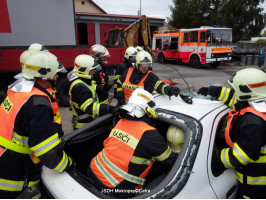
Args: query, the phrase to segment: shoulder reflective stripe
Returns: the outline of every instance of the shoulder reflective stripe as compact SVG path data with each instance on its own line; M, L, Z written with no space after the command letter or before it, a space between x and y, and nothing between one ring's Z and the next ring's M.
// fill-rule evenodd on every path
M44 154L59 144L60 142L58 135L58 133L55 134L42 142L39 144L35 146L30 148L34 153L37 157L42 155Z
M158 91L157 90L158 86L163 82L159 80L160 81L157 81L154 87L154 90Z
M151 159L136 157L137 156L132 156L131 160L129 161L132 163L138 164L149 165L153 162L152 161Z
M0 190L13 191L22 191L24 185L24 181L13 181L5 179L0 179Z
M158 161L163 161L169 157L171 153L171 148L170 150L169 145L167 149L167 150L160 155L161 156L154 157L152 158Z
M225 167L228 168L234 168L231 164L229 160L229 155L228 157L229 149L231 148L225 148L227 149L223 149L220 156L221 156L221 160Z
M86 109L92 102L93 104L93 98L91 98L87 100L80 106L80 108L84 113Z
M131 135L119 129L112 129L111 134L110 132L109 137L113 137L121 141L125 144L129 146L133 149L135 149L139 141L138 139Z
M62 172L66 167L68 163L68 158L65 152L63 150L63 155L62 159L59 163L54 169L54 170L58 172Z
M246 165L251 162L255 162L253 160L249 158L245 152L241 149L237 143L234 143L233 148L233 154L237 159L240 162L245 165Z
M261 146L261 149L260 153L265 154L266 154L266 146L265 144L262 148ZM266 157L266 156L265 155L265 157Z
M105 156L104 151L103 149L102 152L102 158L105 164L114 172L121 177L126 180L133 183L141 185L144 185L145 181L145 179L132 175L122 170L113 163Z
M33 187L37 185L39 185L37 184L41 181L39 180L35 181L30 181L28 184L29 187Z
M98 158L98 154L95 159L95 163L97 168L113 187L116 187L119 183L105 168L104 166L100 164Z
M221 93L218 99L219 100L223 102L223 103L227 100L230 90L224 87L223 87L221 91Z
M266 163L266 156L260 156L258 160L254 161L254 163Z
M28 147L24 147L14 143L8 140L1 136L0 137L0 146L1 146L10 150L20 153L26 154L30 154L31 152L31 151Z
M28 147L28 137L26 136L21 136L19 135L15 132L13 132L12 140L11 141L15 143L20 144L25 147Z

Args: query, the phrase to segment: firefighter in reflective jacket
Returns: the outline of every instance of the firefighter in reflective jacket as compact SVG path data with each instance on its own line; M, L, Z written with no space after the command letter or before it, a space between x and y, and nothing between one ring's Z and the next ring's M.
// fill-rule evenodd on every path
M159 80L159 78L152 72L148 69L148 68L152 66L152 58L150 54L146 51L143 50L138 53L136 57L136 67L134 68L130 68L126 71L123 74L118 80L117 83L117 95L118 105L122 105L125 104L132 93L135 89L140 88L146 90L151 93L152 93L154 89L156 91L161 94L165 94L170 96L175 95L176 97L180 93L180 89L177 87L173 87Z
M97 60L97 61L100 65L102 69L103 70L98 71L94 71L96 72L93 77L93 82L98 85L102 85L103 87L103 92L102 92L98 94L99 102L102 103L108 104L109 102L109 96L108 91L112 88L112 84L109 83L109 78L106 73L105 66L103 66L109 62L105 61L106 57L110 57L109 51L103 46L98 44L94 45L90 48L90 54L93 58Z
M87 124L91 121L96 117L101 116L111 111L114 107L107 104L101 103L99 102L97 93L103 92L103 85L96 85L92 82L92 78L95 73L95 70L101 70L101 68L97 61L91 56L82 54L75 58L74 65L74 69L70 72L68 74L69 81L72 81L69 91L70 99L70 103L72 110L72 125L74 130L82 127Z
M104 147L102 151L97 154L92 160L88 169L88 176L92 179L101 187L105 189L131 189L142 188L145 183L145 177L147 176L155 161L159 161L161 164L160 168L163 172L163 167L170 169L173 165L177 157L177 154L173 153L162 137L158 132L151 124L148 117L157 118L157 114L155 111L155 104L153 101L153 96L148 92L139 88L134 91L129 99L128 104L122 106L120 115L121 119L112 130L109 136L103 143ZM132 194L120 193L115 193L115 190L111 190L116 198L125 198L132 197Z
M226 102L233 102L234 95L238 100L234 107L235 109L229 112L229 117L225 133L225 139L230 148L223 149L220 154L221 161L226 168L236 168L236 176L238 180L237 198L266 198L266 131L266 122L265 124L266 116L266 75L263 71L256 69L249 68L238 71L229 81L229 83L234 89L235 95L233 91L229 91L223 95L218 95L227 98Z
M8 87L8 94L1 104L0 109L1 118L0 123L1 130L0 135L0 198L14 198L23 193L35 191L39 182L41 173L41 166L43 165L60 173L73 164L72 160L65 153L62 148L57 130L54 124L54 108L53 103L56 100L48 93L47 89L52 87L58 76L57 72L65 71L65 68L60 68L56 57L50 53L46 52L32 52L26 59L22 69L22 73L16 76L16 81ZM38 194L35 198L39 197L39 192ZM32 196L26 196L28 199Z

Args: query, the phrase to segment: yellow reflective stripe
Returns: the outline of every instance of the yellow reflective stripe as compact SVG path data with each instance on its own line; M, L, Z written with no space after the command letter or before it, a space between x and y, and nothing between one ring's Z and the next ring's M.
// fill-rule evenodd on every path
M117 83L118 83L122 85L123 84L120 80L119 78L117 81Z
M243 184L243 174L240 173L236 171L236 178L237 178L239 182Z
M169 145L167 149L167 150L160 155L152 158L158 161L163 161L167 159L170 155L171 153L171 149L169 147Z
M90 104L94 103L93 102L93 99L91 98L87 99L80 107L80 108L84 113L86 109Z
M21 145L19 146L28 147L28 137L26 136L21 136L15 132L13 132L12 140L11 141L15 143Z
M77 124L73 127L78 128L80 128L88 124L89 123L83 123L77 122Z
M152 161L151 159L136 157L138 156L132 156L131 160L129 161L132 163L144 165L149 165L153 162Z
M247 154L241 149L237 143L234 143L233 150L233 154L237 159L240 162L244 165L246 165L251 162L254 162L254 160L253 160L247 156Z
M117 88L117 91L123 91L123 89L121 88Z
M222 101L224 104L228 98L230 91L230 89L223 87L221 91L221 93L219 97L218 96L218 100Z
M220 158L222 162L226 168L234 168L230 162L229 157L229 152L230 148L225 148L227 149L223 149L220 155Z
M254 161L254 163L266 163L266 156L260 156L258 160Z
M144 185L145 181L145 179L143 178L138 177L130 174L126 172L118 167L105 156L104 151L103 149L102 151L102 157L103 161L111 170L124 179L130 182L140 185Z
M161 92L163 94L165 94L165 87L167 87L167 84L166 84L162 87Z
M24 184L25 181L14 181L5 179L1 179L0 177L0 190L11 191L22 191Z
M119 79L121 75L115 75L114 79Z
M114 84L114 89L118 88L117 87L117 84Z
M92 112L92 116L94 117L99 116L100 104L96 103L93 104Z
M20 153L26 154L30 154L31 152L31 151L28 147L24 147L14 143L5 138L1 136L0 137L0 146L1 146L10 150Z
M63 150L63 155L62 159L59 163L54 169L54 170L58 172L62 172L66 167L68 163L68 158L65 152Z
M237 99L235 93L234 94L229 104L227 105L230 107L234 109L235 109L235 106L233 106L237 103Z
M113 137L121 141L125 144L129 146L133 149L135 149L138 144L139 140L133 136L119 129L112 129L111 134L110 132L109 137Z
M117 186L119 183L107 170L103 165L101 165L98 159L98 154L95 159L95 163L97 168L113 187Z
M57 112L55 116L54 117L54 122L60 124L61 124L62 121L60 112Z
M266 146L265 144L262 148L261 146L261 150L260 153L262 154L266 154ZM265 157L266 157L266 156L265 155Z
M254 177L250 176L247 176L247 184L250 185L266 185L266 176L258 176ZM236 176L237 178L240 182L241 183L243 184L243 174L240 173L236 171Z
M37 156L38 157L44 154L59 144L60 142L58 135L58 133L55 134L42 142L35 146L30 148L34 153L36 157Z
M163 81L157 81L154 87L154 90L158 91L157 90L157 89L162 82Z
M28 184L29 187L33 187L37 185L39 185L37 184L41 181L39 180L35 181L30 181Z
M101 102L99 103L102 104L109 104L109 99L107 99Z

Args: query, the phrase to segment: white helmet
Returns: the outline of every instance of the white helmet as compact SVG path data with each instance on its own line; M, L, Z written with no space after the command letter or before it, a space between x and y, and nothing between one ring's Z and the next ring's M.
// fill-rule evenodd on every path
M26 59L31 53L35 52L32 50L27 50L23 52L20 56L20 62L22 69L23 67Z
M137 54L137 52L136 48L135 48L132 46L131 46L126 49L124 57L125 57L128 61L130 57L134 57L135 58Z
M90 55L96 59L100 59L104 57L110 57L109 51L103 46L98 44L94 45L90 48Z
M97 61L93 57L89 55L81 54L75 58L74 64L74 68L73 70L75 74L79 77L90 79L92 78L89 74L90 71L94 69L98 71L102 70L101 69L101 67Z
M136 66L137 70L140 64L141 65L144 67L152 67L152 58L150 54L151 53L146 52L148 51L142 50L144 51L141 51L137 54L136 59Z
M180 128L176 127L178 126L171 125L168 129L167 132L166 137L168 144L172 151L176 153L180 153L185 139L185 135L184 131Z
M139 88L137 88L131 95L127 104L122 106L121 108L128 111L128 114L134 117L140 118L146 114L151 117L153 118L157 118L158 116L158 115L155 110L156 108L156 106L153 100L153 95L147 91L143 89Z
M35 51L28 55L23 66L22 71L22 75L24 78L32 80L33 79L39 78L47 80L53 80L54 75L63 70L59 68L59 64L56 56L48 52L39 51Z
M251 68L247 68L239 71L233 76L232 76L228 82L234 89L236 94L237 99L240 101L247 101L259 99L266 97L266 73L258 69Z
M144 49L140 46L136 46L137 53L138 52L139 52L143 50Z
M30 45L28 49L28 50L37 51L44 51L49 52L44 46L38 43L34 43Z

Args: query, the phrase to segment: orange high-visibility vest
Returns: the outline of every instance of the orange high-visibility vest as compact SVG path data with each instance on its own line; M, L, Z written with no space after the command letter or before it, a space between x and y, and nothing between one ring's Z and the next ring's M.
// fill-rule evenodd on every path
M132 175L128 173L128 167L137 146L144 132L146 131L156 129L143 122L137 121L130 121L126 119L121 119L117 124L112 130L108 138L104 142L104 149L100 152L92 160L90 166L92 170L99 180L106 186L111 188L115 187L124 180L134 183L138 185L144 185L145 179L154 161L149 162L146 169L139 177Z
M227 144L232 148L233 146L233 142L231 140L230 135L232 131L232 126L233 128L234 123L233 123L236 116L240 115L244 115L245 113L250 112L260 117L266 121L266 113L262 113L256 110L250 106L240 110L240 112L235 110L230 111L229 114L229 118L227 122L227 126L225 130L225 139Z
M58 105L57 101L53 102L51 102L53 108L54 120L55 123L62 124L61 114L59 109L59 105ZM55 100L57 100L55 93L55 90L51 89L53 88L49 88L47 89L46 89L51 95Z
M16 152L26 154L30 154L31 157L34 163L38 163L40 159L36 160L34 155L28 147L24 147L15 143L12 142L12 139L15 121L17 115L21 108L28 100L31 96L35 95L44 96L48 98L51 104L50 97L49 99L48 95L36 88L33 88L31 92L27 92L17 93L9 89L8 92L8 96L5 98L0 107L0 114L1 118L0 123L1 130L0 135L0 156L6 150L4 149L9 149Z
M122 86L122 89L124 93L124 97L126 102L128 102L129 97L131 96L132 92L138 88L140 88L144 89L144 82L151 71L149 69L145 75L138 84L134 84L130 83L130 80L129 82L131 76L134 69L133 67L130 67L127 74L126 78Z

